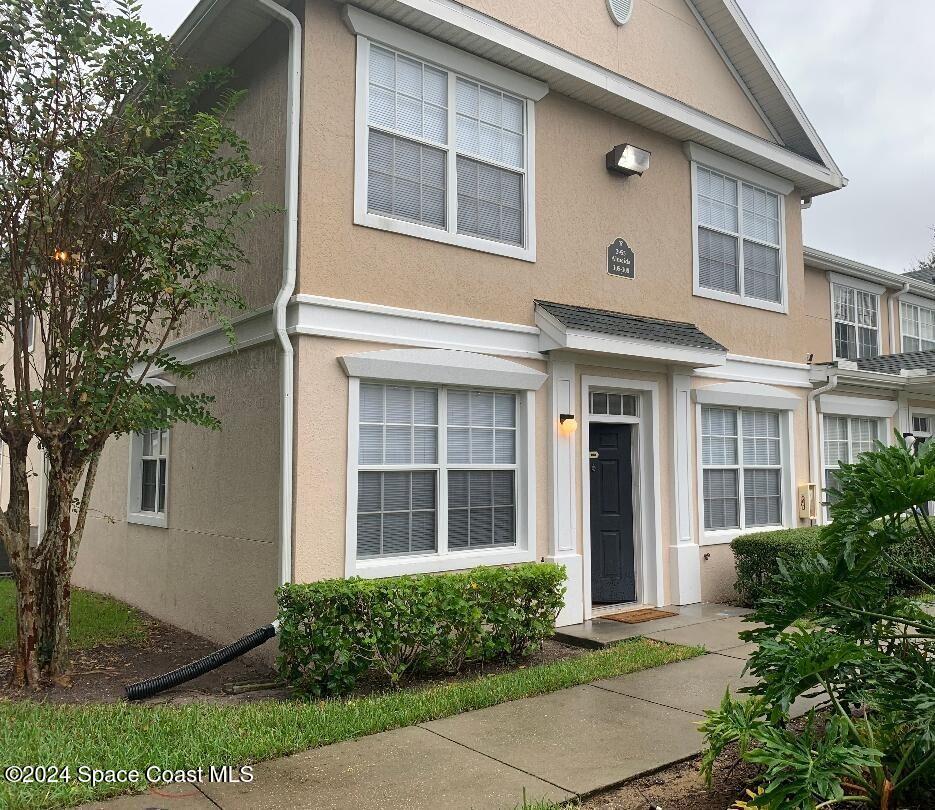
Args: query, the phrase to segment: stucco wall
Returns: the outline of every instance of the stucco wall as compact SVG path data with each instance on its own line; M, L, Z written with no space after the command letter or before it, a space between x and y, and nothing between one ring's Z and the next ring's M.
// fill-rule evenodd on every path
M684 0L636 0L630 20L624 26L617 26L608 13L605 0L467 0L464 4L564 49L764 138L772 139L770 132L729 70Z
M790 316L692 296L692 246L690 164L680 143L552 92L536 105L536 185L537 261L532 263L353 225L355 41L332 4L309 3L306 48L314 81L305 82L304 101L300 292L520 323L532 323L534 297L694 322L735 353L801 361L809 349L800 323L804 306L804 282L801 253L801 217L798 195L791 194L785 204ZM603 156L614 144L628 141L653 151L652 166L642 178L621 179L606 172ZM624 280L606 274L606 249L616 237L624 237L636 253L636 279Z
M224 643L275 618L274 590L277 584L278 422L278 359L275 345L269 344L201 364L194 379L180 383L178 392L205 391L217 397L211 411L222 421L220 432L179 424L170 434L166 529L126 523L129 455L129 438L112 441L105 450L74 578L76 584L123 599L164 620Z

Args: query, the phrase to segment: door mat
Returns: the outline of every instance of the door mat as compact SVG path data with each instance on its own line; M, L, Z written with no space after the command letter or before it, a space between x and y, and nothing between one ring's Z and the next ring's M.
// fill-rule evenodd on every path
M655 609L648 608L628 611L612 614L599 616L598 618L607 619L624 623L633 624L680 615L678 613Z

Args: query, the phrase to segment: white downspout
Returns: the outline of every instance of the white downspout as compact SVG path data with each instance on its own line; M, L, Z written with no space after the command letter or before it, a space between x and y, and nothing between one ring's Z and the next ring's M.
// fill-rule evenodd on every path
M900 291L894 294L889 296L889 327L890 353L897 353L896 342L897 327L900 323L900 314L898 305L901 300L902 296L909 292L910 288L910 282L905 282ZM899 352L903 350L902 344L900 340Z
M808 439L810 450L810 481L818 486L819 493L823 487L823 481L821 480L819 436L818 425L817 398L823 394L834 390L838 384L838 374L831 373L826 384L809 392L808 397Z
M287 329L287 307L295 289L298 242L299 146L301 98L302 60L302 29L300 21L292 12L271 0L255 0L266 13L289 26L289 43L287 89L284 250L282 283L273 306L274 325L282 356L280 381L281 409L279 508L279 584L291 582L293 578L292 516L293 504L294 381L294 351Z

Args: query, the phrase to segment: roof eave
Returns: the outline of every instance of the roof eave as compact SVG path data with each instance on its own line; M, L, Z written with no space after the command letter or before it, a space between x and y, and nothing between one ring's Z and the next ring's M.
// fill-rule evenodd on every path
M814 248L805 246L803 250L804 261L807 266L829 272L834 272L873 282L890 289L902 289L907 286L907 291L922 297L935 299L935 285L913 279L904 275L868 265Z

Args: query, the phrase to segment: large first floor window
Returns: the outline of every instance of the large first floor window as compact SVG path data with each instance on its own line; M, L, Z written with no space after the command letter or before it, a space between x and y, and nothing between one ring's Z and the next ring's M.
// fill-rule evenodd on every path
M169 431L165 429L153 429L134 434L131 438L131 465L129 503L129 512L131 521L149 523L155 525L165 525L167 497L167 480L169 441Z
M832 489L836 487L836 473L842 463L854 463L862 453L872 450L875 442L879 437L879 420L871 417L855 417L825 414L823 420L824 482L825 489Z
M356 554L361 559L511 547L517 544L517 455L518 397L514 392L362 382L359 387Z
M718 407L701 407L703 513L705 530L711 531L782 525L783 512L781 426L780 414L775 411Z

